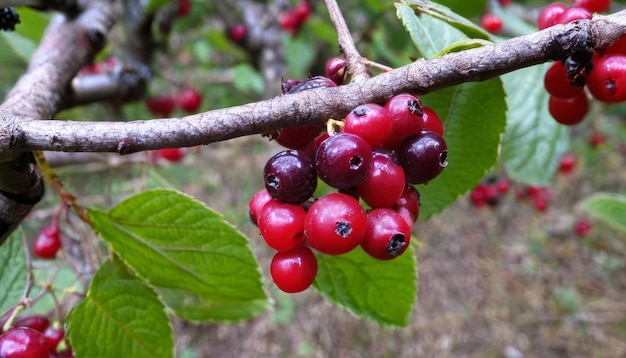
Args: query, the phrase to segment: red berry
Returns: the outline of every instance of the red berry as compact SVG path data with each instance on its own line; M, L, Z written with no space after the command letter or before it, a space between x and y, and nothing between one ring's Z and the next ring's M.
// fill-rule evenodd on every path
M585 93L582 92L578 95L570 99L562 99L551 96L549 98L549 111L553 118L559 123L566 125L574 125L579 123L583 120L589 109L588 101Z
M191 7L192 5L191 0L178 0L179 4L177 12L177 16L180 17L185 17L189 15L191 11Z
M611 0L577 0L573 6L576 7L580 7L584 8L590 12L602 12L607 11L610 5Z
M185 88L179 95L178 100L180 106L183 111L190 113L196 113L199 109L201 105L202 101L202 95L196 90L192 88Z
M287 11L279 14L278 18L279 24L282 28L293 36L295 36L300 28L301 24L300 20L297 14L292 11Z
M392 132L388 139L385 141L384 146L391 149L396 149L409 136L420 134L424 128L423 107L419 98L409 94L401 94L393 97L386 102L385 107L388 112L392 122Z
M491 33L497 34L498 33L502 30L503 24L502 19L498 16L494 14L490 13L488 13L483 15L480 22L482 27L486 30Z
M610 54L594 59L593 65L593 69L587 77L587 83L589 90L594 97L600 101L608 103L617 103L626 101L626 56L622 55L614 55Z
M592 15L589 11L583 8L577 7L571 7L561 14L555 19L557 24L567 24L574 21L578 20L591 19Z
M313 140L320 134L323 129L320 125L307 125L305 126L286 128L279 130L275 139L276 142L289 149L304 150L312 140Z
M304 233L304 221L306 213L303 207L298 204L285 203L274 200L269 200L264 206L258 219L258 224L261 234L268 246L278 251L287 251L303 243L305 238Z
M580 220L576 222L575 227L575 232L578 237L583 237L587 236L588 232L591 230L592 226L590 222L586 220Z
M357 190L360 197L372 208L389 208L399 199L405 188L405 176L402 168L397 161L391 154L379 152L374 152L372 159L372 166L365 181L357 186Z
M501 194L506 194L508 191L510 187L510 185L509 181L505 179L501 179L496 183L496 187L497 191Z
M171 162L177 162L183 159L185 155L185 153L183 149L179 148L162 148L157 151L157 156Z
M365 237L361 243L363 250L371 256L380 260L388 260L393 259L405 252L409 245L411 234L411 227L399 213L387 208L378 208L370 211L367 215L367 231Z
M11 329L2 335L0 337L0 357L5 358L48 358L49 354L49 350L44 337L42 333L30 328L24 327Z
M273 282L278 288L287 293L295 293L305 291L313 282L317 274L318 267L317 260L313 252L307 246L301 245L288 251L278 252L274 255L270 265L270 272Z
M567 11L567 7L561 3L552 3L544 8L540 13L538 17L538 27L540 31L544 29L552 26L557 23L557 18Z
M269 202L272 198L268 191L265 189L261 189L254 194L251 198L249 202L249 216L251 220L254 224L258 226L258 219L264 206Z
M423 184L428 182L438 176L448 164L447 159L447 146L443 138L436 133L432 132L421 132L423 134L407 138L399 150L399 156L400 162L405 172L406 182L413 184Z
M43 333L47 346L50 351L56 351L58 345L63 339L65 335L65 330L62 328L58 328L48 327Z
M35 239L33 243L33 251L36 256L42 259L51 259L55 258L57 253L61 246L60 236L60 232L59 228L58 223L54 222L53 223L43 228L40 232Z
M504 7L505 7L510 5L510 0L499 0L500 5Z
M312 9L310 5L308 0L302 0L304 1L300 1L292 11L298 20L300 25L307 20L310 15L312 11Z
M575 166L577 161L577 157L574 154L570 153L566 153L561 157L560 164L558 170L560 173L564 174L571 173Z
M609 55L607 54L611 54L626 55L626 36L622 36L619 40L612 45L605 49L604 54Z
M286 150L276 154L268 160L264 168L263 176L266 189L274 199L284 202L299 204L309 199L316 189L317 183L317 177L315 169L309 157L304 152L295 150Z
M334 81L337 85L341 85L345 83L346 77L345 59L340 57L334 57L326 61L325 67L325 72L327 77Z
M419 216L420 208L420 197L418 191L412 186L406 185L404 190L399 199L392 205L391 209L399 213L411 227L417 220Z
M228 37L234 42L240 44L244 41L245 37L247 34L247 27L243 24L237 24L228 30Z
M316 153L315 160L315 167L319 176L324 182L333 187L339 189L347 189L361 184L367 177L371 168L372 152L370 145L360 137L356 135L348 133L340 133L330 137L322 142Z
M590 135L589 140L589 144L594 148L595 148L606 142L606 138L601 134L597 132L594 132Z
M366 141L372 148L378 148L389 138L392 133L392 128L393 124L389 113L386 108L374 103L361 105L352 110L346 117L343 132L347 133L351 133L360 137Z
M33 316L28 316L23 318L19 320L13 324L12 328L27 327L36 330L43 333L47 329L50 324L49 319L43 316L35 315Z
M367 216L364 210L356 199L346 194L340 193L331 193L322 197L314 202L309 209L305 218L305 233L310 247L328 255L338 255L346 253L357 247L365 237L366 229Z
M480 183L471 191L470 196L470 200L472 204L476 207L482 207L487 203L486 196L486 185L482 183Z
M146 105L149 111L153 114L159 116L165 117L169 117L172 113L176 107L176 103L173 97L169 96L159 96L155 97L150 97L146 99Z
M575 97L583 92L583 88L572 85L572 81L568 78L566 69L562 62L557 61L549 68L544 77L544 85L548 93L552 96L563 99L569 99Z
M444 129L443 124L440 118L435 111L428 107L423 106L423 114L422 119L423 117L424 126L423 131L429 131L434 132L441 136L445 135L444 134Z
M542 196L538 196L533 198L533 203L536 210L540 212L545 212L546 208L547 210L548 203L548 199Z

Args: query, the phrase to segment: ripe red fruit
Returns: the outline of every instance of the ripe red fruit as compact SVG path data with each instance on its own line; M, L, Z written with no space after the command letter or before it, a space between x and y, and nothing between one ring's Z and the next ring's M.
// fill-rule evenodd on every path
M360 197L372 208L389 208L399 199L405 188L405 177L403 169L392 155L388 153L374 152L372 158L372 166L365 181L357 186L357 191Z
M234 42L238 44L240 44L244 41L245 37L247 34L247 27L243 24L237 24L228 30L228 37Z
M387 109L377 104L371 103L358 106L351 111L345 118L345 124L342 131L346 133L351 133L360 137L368 143L373 148L378 148L389 138L392 133L392 127L393 125L391 117Z
M58 328L48 327L43 333L44 338L47 346L50 351L56 351L58 345L63 339L65 335L65 330L62 328Z
M494 14L490 13L488 13L483 15L480 21L482 27L486 30L491 33L497 34L498 33L502 30L503 24L502 19L498 16Z
M540 31L544 29L552 26L557 23L557 18L561 15L567 11L567 7L561 3L552 3L544 8L540 13L538 17L538 27Z
M169 117L176 107L176 103L173 97L169 96L157 96L155 97L150 97L146 99L146 105L148 110L153 114L159 116L165 117Z
M248 205L249 207L249 216L251 220L254 224L258 226L258 219L265 204L273 199L266 189L261 189L254 194L251 198Z
M300 25L301 26L303 22L305 22L311 14L312 10L311 6L308 0L301 0L292 11L295 16L298 20Z
M287 11L279 14L278 19L279 24L282 28L293 36L295 36L300 28L301 24L299 17L295 12L291 11Z
M325 72L327 77L334 81L337 85L341 85L345 83L346 77L345 59L340 57L333 57L326 61L325 68Z
M315 139L320 134L323 129L321 125L307 125L303 126L280 129L275 139L276 142L287 148L299 150L305 149L311 141Z
M49 327L50 323L49 319L43 316L35 315L33 316L28 316L21 319L17 321L13 324L13 328L26 327L33 329L42 333Z
M189 15L191 11L191 7L192 5L191 0L178 0L179 6L178 5L177 16L180 17L185 17Z
M600 101L608 103L617 103L626 101L626 56L609 54L598 58L594 58L593 65L593 69L587 77L587 83L589 90L594 97Z
M184 149L180 148L162 148L157 151L157 156L171 162L177 162L183 159L185 155Z
M580 7L584 8L590 12L602 12L607 11L610 5L611 0L577 0L573 6L576 7Z
M577 161L577 156L572 153L567 153L562 156L560 160L560 164L558 170L559 173L566 174L571 173L575 166Z
M347 253L357 247L362 241L365 236L366 230L367 215L364 210L356 199L346 194L340 193L331 193L322 197L314 202L309 209L305 218L305 233L310 247L328 255L338 255Z
M592 227L591 223L587 220L581 219L575 223L575 232L578 237L586 237Z
M315 167L319 176L324 182L333 187L339 189L347 189L361 184L367 177L371 168L372 152L370 145L360 137L356 135L348 133L340 133L330 137L322 142L316 153L315 160Z
M275 200L271 200L264 205L258 220L258 224L261 234L268 246L278 251L288 251L303 243L305 238L304 233L304 222L306 213L303 207L298 204L283 203Z
M200 107L202 102L202 95L196 90L192 88L186 88L179 94L178 98L179 104L182 110L188 113L196 113Z
M422 132L422 135L413 136L406 139L399 150L399 160L404 170L407 183L416 184L423 184L428 182L438 176L448 164L447 159L447 146L443 138L436 133L432 132Z
M30 328L24 327L11 329L2 335L0 337L0 357L5 358L48 358L49 350L44 337L42 333Z
M606 138L601 134L597 132L593 132L590 136L589 139L589 143L591 146L591 147L595 148L606 142Z
M295 293L304 291L312 284L316 277L318 268L317 260L311 249L306 246L300 245L288 251L278 252L274 255L270 265L270 272L273 282L278 288L287 293Z
M276 154L268 160L264 168L263 176L266 189L274 199L284 202L299 204L309 199L316 189L317 183L317 175L312 162L307 154L303 152L295 150L286 150Z
M423 106L423 116L422 114L423 122L423 131L430 131L436 133L441 136L445 135L444 134L444 128L442 122L440 118L435 111L428 107Z
M35 239L33 243L33 251L36 256L42 259L51 259L55 258L57 253L61 246L60 236L60 232L59 228L58 223L54 222L53 223L43 228L40 232Z
M361 244L362 249L371 256L380 260L391 260L401 255L409 246L411 234L411 227L404 219L401 215L391 209L385 208L378 208L370 211L367 215L367 232Z
M570 99L562 99L550 96L548 109L553 118L559 123L566 125L574 125L579 123L583 120L589 109L588 101L585 93L583 91L578 95Z
M508 191L510 187L510 184L508 180L506 179L500 179L496 184L496 190L501 194L506 194Z
M418 191L412 186L406 185L404 190L399 199L392 205L391 209L399 213L405 220L410 227L416 222L419 216L420 208L420 197Z
M622 36L619 40L612 45L605 49L604 54L609 55L607 54L611 54L626 55L626 36Z
M555 20L556 24L567 24L574 21L578 20L591 19L592 15L589 11L583 8L579 7L571 7L561 14L557 16Z
M562 62L557 61L549 68L544 77L544 85L548 93L552 96L563 99L569 99L575 97L583 92L583 88L571 84L571 80L568 78L566 69Z
M388 112L392 122L392 133L383 145L387 148L394 149L400 146L403 140L410 136L420 134L424 128L423 107L421 101L416 97L410 94L400 94L389 99L384 106Z

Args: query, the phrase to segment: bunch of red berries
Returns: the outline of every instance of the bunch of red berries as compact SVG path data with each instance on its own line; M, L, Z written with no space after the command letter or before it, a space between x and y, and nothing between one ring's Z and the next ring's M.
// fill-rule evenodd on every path
M589 109L588 96L584 90L585 86L591 95L597 100L607 103L620 103L626 101L626 37L609 47L587 53L574 54L563 61L555 62L546 73L544 80L544 86L550 95L549 102L549 110L554 119L561 124L572 125L580 123L586 115ZM591 19L592 13L606 11L610 4L610 0L577 0L570 9L560 3L554 3L543 9L538 18L538 27L542 29L559 24L566 24L576 20Z
M20 358L24 357L33 358L45 358L58 357L69 358L74 356L68 343L64 339L65 335L65 331L62 327L55 325L51 325L49 319L43 316L34 315L23 318L13 324L9 330L0 336L0 357L7 358ZM61 341L65 344L60 345Z
M304 23L309 17L312 11L311 5L308 0L302 0L294 7L286 11L279 13L278 20L281 27L282 28L293 36L295 36Z
M510 182L505 178L496 179L495 177L491 177L486 180L478 184L472 191L469 198L472 204L476 207L483 207L486 205L493 207L498 204L504 195L506 195L510 187Z
M155 115L164 117L168 117L173 113L177 106L185 112L191 114L196 113L200 108L202 101L202 93L191 87L186 87L181 91L174 95L160 95L146 98L146 105L148 110Z
M438 176L447 165L447 147L443 137L443 128L440 118L430 109L423 106L419 98L409 94L401 94L392 98L383 106L373 103L357 106L341 121L330 120L327 132L320 125L283 129L273 134L278 143L289 148L271 157L264 167L264 189L254 194L249 204L251 220L257 225L267 245L278 251L272 260L270 271L273 281L281 290L291 293L303 291L311 285L317 273L317 261L311 248L326 255L339 255L347 253L359 246L369 255L379 260L391 260L402 254L409 246L412 228L419 215L419 194L412 185L426 183ZM287 91L300 87L335 86L333 82L324 77L315 77L308 81L286 84ZM318 184L318 178L337 191L311 200Z

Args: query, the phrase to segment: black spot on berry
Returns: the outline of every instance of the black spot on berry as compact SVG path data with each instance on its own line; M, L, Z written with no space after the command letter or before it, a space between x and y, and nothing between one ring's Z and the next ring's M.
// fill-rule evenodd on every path
M353 111L354 114L360 117L360 116L364 116L368 112L368 108L365 106L360 106L356 108Z
M439 165L443 168L444 168L448 165L447 158L448 151L447 150L443 150L445 151L442 151L439 157Z
M354 170L358 170L361 166L363 162L362 158L359 156L353 156L350 160L350 168Z
M416 115L422 116L423 114L423 109L418 100L409 100L407 103L409 111L413 114L418 114Z
M280 190L280 182L276 176L274 175L268 175L266 179L267 185L276 190Z
M406 245L405 237L403 234L399 233L392 236L387 244L387 250L388 254L392 256L396 256L403 252L403 249Z
M341 221L336 223L336 227L335 232L340 236L343 238L346 238L351 234L352 230L350 223Z

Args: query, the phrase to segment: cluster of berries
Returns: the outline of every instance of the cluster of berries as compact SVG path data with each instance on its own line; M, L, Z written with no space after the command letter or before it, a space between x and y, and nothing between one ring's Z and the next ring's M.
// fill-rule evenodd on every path
M174 95L160 95L146 98L146 105L148 110L154 115L164 117L168 117L173 113L177 106L185 112L191 114L198 112L202 103L202 94L197 90L191 87L186 87L181 91Z
M295 36L304 23L309 17L312 11L312 8L309 0L302 0L294 7L286 11L280 13L278 17L278 22L282 29L286 31L293 36Z
M16 10L12 7L5 7L0 9L0 30L9 31L14 31L16 25L21 23L19 15Z
M343 121L329 120L326 132L321 125L282 129L271 135L278 143L288 148L270 158L264 168L264 188L256 193L249 202L251 220L257 225L266 244L277 251L270 266L270 273L276 286L286 292L293 293L303 291L311 285L317 273L317 261L311 248L328 255L339 255L347 253L359 246L369 255L379 260L390 260L399 256L408 248L412 228L419 215L419 194L412 185L426 183L438 176L447 165L447 147L443 137L443 128L440 118L430 109L423 106L418 98L408 93L392 97L384 106L372 103L356 106ZM288 81L282 85L286 94L318 87L335 87L335 83L329 78L318 76L304 81ZM319 179L338 191L312 200Z
M470 194L470 200L473 206L478 207L484 207L486 204L492 207L498 204L503 196L507 194L510 188L510 182L505 178L498 179L495 177L490 177L480 183L474 188Z
M55 325L51 325L48 318L36 315L26 317L14 323L10 329L0 336L0 357L5 358L73 358L74 356L68 342L64 340L65 334L65 330ZM60 345L61 341L65 344Z
M585 86L588 91L596 100L606 103L620 103L626 101L626 37L606 49L601 49L588 53L582 53L554 63L547 71L544 78L544 86L550 95L549 102L549 110L554 119L561 124L572 125L580 123L586 115L589 109L588 96L584 90ZM544 8L538 17L538 27L542 29L559 24L566 24L573 21L592 18L592 13L606 11L610 4L610 0L578 0L569 8L560 3L553 3Z

